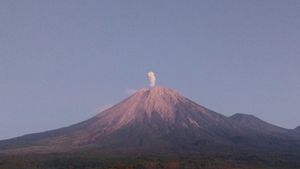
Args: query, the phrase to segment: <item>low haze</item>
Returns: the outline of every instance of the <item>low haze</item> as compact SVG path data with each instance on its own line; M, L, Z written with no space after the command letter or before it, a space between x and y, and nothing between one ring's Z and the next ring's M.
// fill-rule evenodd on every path
M91 1L52 0L40 1L17 1L1 0L0 5L0 140L25 134L59 128L90 118L99 111L112 106L141 88L149 86L146 74L150 71L156 72L156 84L177 90L183 95L204 106L227 116L237 113L252 114L268 122L287 128L294 128L300 125L300 18L300 1L293 0L233 1L140 1Z

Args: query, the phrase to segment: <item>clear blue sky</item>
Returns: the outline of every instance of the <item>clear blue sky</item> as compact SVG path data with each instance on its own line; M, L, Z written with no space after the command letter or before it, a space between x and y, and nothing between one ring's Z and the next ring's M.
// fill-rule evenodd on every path
M157 84L175 89L187 97L211 109L228 116L237 113L252 114L271 123L288 128L294 128L300 124L300 0L223 0L213 1L137 0L79 0L0 0L0 139L8 138L30 133L43 131L69 125L94 116L98 110L118 102L129 95L125 91L147 87L146 73L151 70L157 73Z

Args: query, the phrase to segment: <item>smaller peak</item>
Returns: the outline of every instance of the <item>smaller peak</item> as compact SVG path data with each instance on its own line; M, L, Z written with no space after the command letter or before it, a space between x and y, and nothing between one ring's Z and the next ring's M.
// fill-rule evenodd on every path
M299 131L300 131L300 126L299 126L294 129L294 130Z

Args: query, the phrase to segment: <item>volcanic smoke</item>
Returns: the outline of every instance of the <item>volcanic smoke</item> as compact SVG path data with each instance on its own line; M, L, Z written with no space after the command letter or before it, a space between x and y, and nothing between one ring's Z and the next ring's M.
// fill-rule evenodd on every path
M155 85L156 80L155 73L151 71L147 73L147 75L150 87L154 87Z

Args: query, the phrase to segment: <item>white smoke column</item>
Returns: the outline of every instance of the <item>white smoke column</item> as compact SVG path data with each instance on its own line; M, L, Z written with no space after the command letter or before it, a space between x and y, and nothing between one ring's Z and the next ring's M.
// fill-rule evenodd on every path
M147 75L150 87L154 87L155 85L156 80L155 73L151 71L147 73Z

